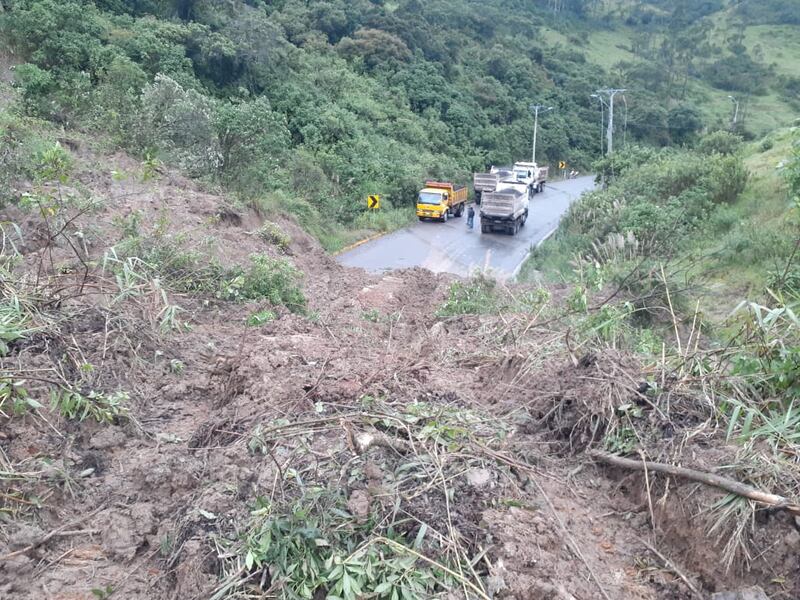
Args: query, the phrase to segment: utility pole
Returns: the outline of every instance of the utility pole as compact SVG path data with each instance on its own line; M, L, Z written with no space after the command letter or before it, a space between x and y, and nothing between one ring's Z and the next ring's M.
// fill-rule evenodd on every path
M530 110L534 112L535 118L533 138L532 149L532 162L536 163L536 152L538 129L538 121L540 112L548 112L553 110L553 106L549 107L543 105L539 105L531 104L529 107Z
M623 140L623 147L627 148L627 138L628 116L628 110L627 99L624 93L622 99L624 104L625 112L624 117Z
M603 90L598 90L595 94L602 95L608 95L609 111L607 134L607 154L610 155L613 153L613 137L614 115L614 99L617 94L624 93L627 89L607 89Z
M736 126L738 122L740 104L738 99L730 95L727 97L734 103L735 107L732 125L732 129L736 129Z
M601 157L604 153L604 141L605 119L605 109L606 103L602 96L598 94L591 94L590 97L599 101L601 108L600 136L600 145Z

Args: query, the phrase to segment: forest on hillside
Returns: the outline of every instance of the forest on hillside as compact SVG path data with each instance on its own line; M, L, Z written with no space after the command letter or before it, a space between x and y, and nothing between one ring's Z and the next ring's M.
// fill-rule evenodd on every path
M364 0L2 0L0 41L19 63L14 72L25 113L76 130L102 133L109 142L145 159L165 161L250 199L270 194L305 223L332 217L341 224L354 221L362 210L357 198L380 190L390 206L404 206L424 177L445 177L465 182L473 170L526 157L530 153L533 118L528 105L538 103L555 108L542 119L538 151L540 161L566 160L584 170L601 154L600 105L589 95L600 87L617 86L632 90L617 128L624 142L657 145L692 144L700 132L728 124L708 122L694 84L698 79L738 94L755 94L770 90L792 99L800 89L800 77L777 76L765 59L748 51L735 27L726 39L713 39L709 17L724 10L734 22L791 23L797 21L796 0L729 3L720 0L628 3L581 0L494 1L450 0L384 2ZM636 58L606 70L594 62L590 50L581 46L581 34L622 23L636 32L630 49ZM551 43L544 32L548 30L572 31L568 43Z

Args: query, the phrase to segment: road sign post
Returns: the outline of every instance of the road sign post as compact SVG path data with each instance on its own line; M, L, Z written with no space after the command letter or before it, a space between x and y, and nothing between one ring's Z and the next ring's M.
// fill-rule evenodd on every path
M369 210L379 210L381 205L381 197L378 195L369 195L367 201L367 206Z
M569 164L565 161L560 161L559 164L559 169L563 171L562 172L563 179L567 180L567 174L566 170Z

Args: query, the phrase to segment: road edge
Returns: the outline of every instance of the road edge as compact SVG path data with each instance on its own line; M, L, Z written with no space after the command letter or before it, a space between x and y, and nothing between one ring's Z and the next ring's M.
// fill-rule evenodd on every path
M363 239L331 253L331 257L336 257L340 255L355 249L363 245L381 238L394 232L398 230L392 231L386 231L378 233Z
M515 281L525 263L530 257L533 250L538 248L557 232L560 225L558 225L551 230L540 240L536 244L531 246L523 259L514 270L509 278L511 281Z

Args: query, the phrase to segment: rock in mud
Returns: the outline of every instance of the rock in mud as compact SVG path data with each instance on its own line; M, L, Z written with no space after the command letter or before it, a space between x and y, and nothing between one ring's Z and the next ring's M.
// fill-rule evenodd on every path
M9 536L8 541L8 546L10 550L15 551L37 544L44 536L44 532L38 527L33 525L21 524L16 531Z
M796 551L800 551L800 532L796 531L791 531L786 537L786 546Z
M0 566L0 598L12 598L19 597L26 589L25 583L23 578L33 572L35 565L34 561L26 556L20 555L6 560Z
M493 479L492 474L489 470L481 468L472 468L466 473L467 482L469 485L477 489L483 489L491 486Z
M108 514L105 520L105 525L102 529L102 542L104 551L115 559L130 560L135 556L140 546L145 543L147 536L155 531L157 527L157 522L151 506L144 504L136 504L127 511L119 512L115 511Z
M363 490L355 490L351 495L347 503L348 510L356 517L357 522L361 523L365 522L369 515L370 511L370 498L368 493Z
M761 588L757 586L736 591L716 593L712 594L711 600L771 600Z
M175 598L192 598L209 597L213 592L215 585L215 578L203 569L204 557L208 554L208 550L199 540L188 540L182 551L182 559L175 571L176 585L176 593Z
M378 483L382 482L384 475L383 470L375 463L369 460L365 465L364 469L364 473L368 480L373 481Z
M89 442L89 448L97 450L104 450L113 448L124 445L126 438L126 434L119 427L110 427L110 426L101 430L92 436Z

